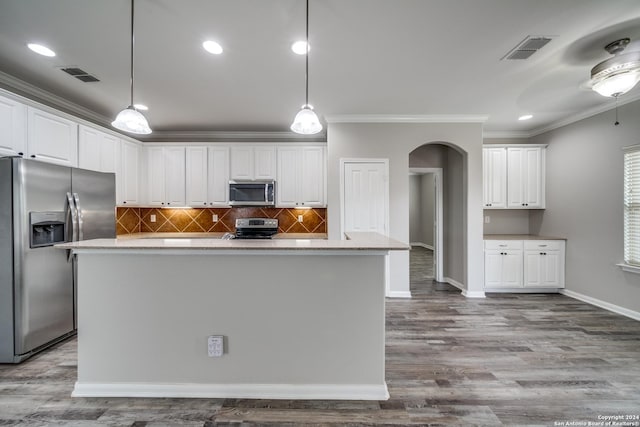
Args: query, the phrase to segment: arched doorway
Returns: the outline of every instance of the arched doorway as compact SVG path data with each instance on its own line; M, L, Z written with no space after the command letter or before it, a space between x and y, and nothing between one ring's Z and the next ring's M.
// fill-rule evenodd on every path
M466 276L466 195L466 167L465 152L454 145L446 142L434 141L420 146L409 153L409 233L412 246L411 260L412 292L425 289L433 283L445 282L463 290Z

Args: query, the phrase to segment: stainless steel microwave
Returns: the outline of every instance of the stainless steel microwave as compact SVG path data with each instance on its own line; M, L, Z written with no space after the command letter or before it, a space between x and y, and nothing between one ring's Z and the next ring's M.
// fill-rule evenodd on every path
M233 206L275 206L275 181L229 181L229 204Z

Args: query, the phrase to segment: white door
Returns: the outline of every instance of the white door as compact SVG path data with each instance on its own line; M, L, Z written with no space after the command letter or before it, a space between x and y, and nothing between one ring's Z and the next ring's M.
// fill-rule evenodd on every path
M364 232L377 232L388 236L387 218L388 190L388 165L385 161L375 162L354 162L344 161L343 214L343 232L355 231Z

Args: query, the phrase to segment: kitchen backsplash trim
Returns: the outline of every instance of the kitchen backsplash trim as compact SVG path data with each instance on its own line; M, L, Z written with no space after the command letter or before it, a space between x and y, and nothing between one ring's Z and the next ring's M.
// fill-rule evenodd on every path
M143 232L235 232L235 218L260 217L277 218L279 222L279 233L327 233L326 216L326 208L305 209L285 208L254 208L250 207L236 208L190 208L184 209L117 207L116 218L116 235L122 235ZM302 215L303 222L298 221L298 215ZM218 221L212 221L216 214ZM155 222L150 221L155 214Z

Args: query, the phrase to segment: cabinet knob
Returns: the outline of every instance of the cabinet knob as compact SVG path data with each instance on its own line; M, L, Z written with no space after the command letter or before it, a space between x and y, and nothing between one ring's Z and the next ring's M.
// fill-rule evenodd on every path
M126 204L128 202L124 201L123 200L123 204Z
M167 205L170 205L170 202L168 202Z
M32 155L29 157L33 158L36 158L36 155Z
M22 152L18 152L18 155L22 156L25 154Z
M304 202L303 202L300 204L304 206Z
M161 202L161 205L164 205L164 202Z

